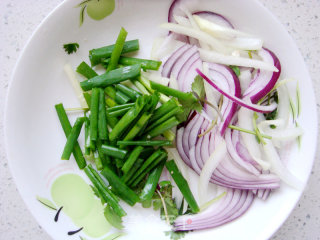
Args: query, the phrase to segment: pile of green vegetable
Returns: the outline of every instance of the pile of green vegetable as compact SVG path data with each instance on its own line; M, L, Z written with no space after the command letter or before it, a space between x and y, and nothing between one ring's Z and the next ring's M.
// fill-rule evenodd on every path
M126 41L127 32L122 28L114 45L91 50L89 54L91 66L84 62L79 65L76 71L88 79L80 83L84 97L89 108L84 110L84 116L77 118L72 127L69 120L66 111L61 103L55 106L62 127L67 138L61 159L68 160L72 153L80 169L84 169L84 171L91 181L94 192L106 206L105 215L108 221L117 228L122 228L121 219L126 213L120 204L120 198L133 207L138 201L145 207L149 207L153 204L154 210L161 209L161 216L171 223L182 211L183 206L176 206L172 198L172 186L170 182L166 181L159 183L160 176L165 165L189 205L189 212L198 213L199 208L191 192L187 182L183 177L173 160L167 161L168 155L162 146L172 146L176 135L171 129L185 121L191 109L202 109L197 97L191 93L184 93L150 81L141 76L141 71L156 70L160 67L161 62L122 56L123 54L139 50L139 40ZM84 154L82 151L78 140L83 124L85 133ZM100 64L106 68L105 73L98 75L92 67ZM94 166L87 164L87 160L93 162Z

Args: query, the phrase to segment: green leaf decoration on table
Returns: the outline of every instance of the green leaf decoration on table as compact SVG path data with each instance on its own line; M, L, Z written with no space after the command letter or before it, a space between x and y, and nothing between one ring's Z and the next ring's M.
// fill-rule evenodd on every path
M84 0L75 7L81 7L80 14L80 26L83 24L84 20L85 12L87 12L87 14L91 19L96 20L101 20L110 15L114 11L115 7L115 0Z
M49 209L56 210L57 210L56 206L49 200L48 199L37 196L37 198L36 196L37 200L45 206L49 208Z

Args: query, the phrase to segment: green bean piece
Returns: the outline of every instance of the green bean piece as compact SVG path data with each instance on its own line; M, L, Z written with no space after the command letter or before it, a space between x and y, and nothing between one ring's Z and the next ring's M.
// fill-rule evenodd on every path
M90 149L90 122L89 118L85 116L85 155L90 155L91 150Z
M109 135L110 141L113 141L118 139L121 135L128 127L139 115L139 114L145 105L145 97L143 96L139 98L138 98L135 104L135 106L131 107L131 108L120 120L114 127L110 133Z
M118 196L126 202L131 206L135 205L135 203L139 201L139 196L126 185L123 180L120 179L112 170L107 167L105 167L102 171L101 173L108 181L112 188L115 192L117 196Z
M178 125L179 125L180 121L178 121L176 117L172 117L167 120L154 128L145 134L148 138L153 138L160 135L161 134L167 130L168 130Z
M177 185L183 196L189 205L189 206L193 213L197 213L200 210L198 205L189 187L188 183L182 175L174 161L175 160L171 160L167 162L166 163L166 167Z
M147 123L150 118L152 114L149 114L145 112L146 113L143 113L139 120L136 123L130 130L124 138L124 140L131 140L135 138L144 128L147 124Z
M144 161L144 159L140 158L139 158L129 170L128 172L124 174L121 178L125 183L127 183L137 171L142 165Z
M132 183L139 175L143 173L146 168L160 156L162 155L163 151L162 149L159 149L155 151L143 164L135 174L131 180Z
M144 187L140 195L140 200L142 201L151 200L152 197L154 193L160 178L162 172L165 164L164 160L161 164L154 169L153 169L149 175Z
M144 148L142 146L138 146L136 147L135 147L122 167L122 170L124 174L127 174L131 168L132 167L139 157L139 156L143 150Z
M141 67L144 71L149 70L153 70L157 71L163 62L151 60L145 59L135 58L129 57L125 57L121 56L118 63L122 65L127 66L137 64L141 64ZM103 65L104 63L107 67L110 62L110 58L103 60Z
M98 87L102 87L104 88L111 85L116 84L129 79L133 79L139 76L141 71L141 66L139 65L131 65L133 66L128 66L116 69L97 76L92 78L85 81L80 82L80 85L84 91L87 91L92 89L93 88Z
M77 67L76 71L80 74L84 76L88 79L92 78L96 76L98 76L98 75L87 63L83 61L83 63L82 61L78 67Z
M124 159L127 153L127 151L122 149L121 149L111 146L104 144L102 144L101 147L102 151L105 155L121 159Z
M108 140L108 130L107 126L106 109L106 104L105 97L103 89L99 88L99 103L98 122L98 135L101 140Z
M170 99L170 100L161 105L160 107L155 110L153 115L151 119L150 118L150 123L152 123L156 121L160 118L166 114L170 112L180 104L174 99Z
M92 66L94 66L100 63L103 59L110 58L111 55L115 46L116 45L111 45L103 47L97 49L93 49L89 51L89 58ZM137 40L131 40L125 42L122 50L122 54L139 50L139 41Z
M107 72L108 72L116 68L118 64L119 59L123 49L128 32L122 27L119 33L115 44L113 50L111 54L110 61L107 68Z
M117 145L130 146L171 146L172 144L172 142L171 141L163 140L153 140L155 141L147 140L143 140L139 141L140 140L136 141L117 141Z
M127 103L129 104L115 105L113 107L109 107L107 110L107 113L109 113L120 110L125 108L129 108L135 105L135 103Z
M92 183L98 190L100 195L106 203L110 205L115 212L115 213L121 217L125 216L127 214L119 204L118 201L107 187L101 178L101 181L96 178L96 175L93 174L94 169L86 167L84 170L86 174Z
M153 162L138 176L130 185L133 187L137 186L149 172L160 164L162 163L160 162L165 162L167 158L167 154L164 152Z
M99 104L99 98L100 92L98 88L93 88L92 91L91 101L90 112L91 110L90 119L90 137L91 141L96 141L98 136L98 122Z
M120 91L116 91L116 94L115 101L120 104L125 104L129 102L130 100L130 98L125 94Z
M91 102L91 94L87 92L84 92L83 95L90 110Z
M170 118L176 115L181 114L185 111L181 108L183 107L175 107L175 108L155 121L147 127L146 131L148 132L155 128L156 127Z
M131 107L127 107L129 108L125 108L118 110L110 112L107 112L107 116L110 117L121 117L128 112L128 109L129 111Z
M62 160L69 160L72 152L79 136L81 129L85 119L84 117L79 117L81 118L77 118L74 125L71 130L70 134L68 135L66 143L61 157Z
M59 120L64 132L66 137L68 137L72 129L71 125L62 103L55 105L55 107ZM78 142L76 142L74 147L73 150L73 154L79 168L82 169L86 166L86 162Z
M175 97L183 101L192 101L196 102L198 101L194 95L192 93L188 92L188 93L177 90L154 82L150 81L150 87L154 90L156 90L166 95Z
M127 96L133 101L135 101L138 97L142 96L140 95L142 94L137 91L122 84L119 84L115 85L116 90L117 90L123 93Z

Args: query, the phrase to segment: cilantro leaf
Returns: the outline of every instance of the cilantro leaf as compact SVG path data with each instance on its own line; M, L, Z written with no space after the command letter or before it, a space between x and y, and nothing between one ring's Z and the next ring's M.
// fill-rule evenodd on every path
M185 237L185 234L189 231L177 231L179 232L171 231L165 231L165 235L170 237L171 240L177 240L181 239Z
M205 91L203 79L200 75L197 75L195 78L193 83L192 84L192 91L196 94L200 101L204 101L205 99Z
M69 54L75 53L79 47L79 44L77 43L67 43L69 44L64 44L63 47L66 53Z
M118 229L122 229L125 227L122 225L122 221L121 217L119 217L109 205L107 205L104 210L104 215L107 221L114 227Z

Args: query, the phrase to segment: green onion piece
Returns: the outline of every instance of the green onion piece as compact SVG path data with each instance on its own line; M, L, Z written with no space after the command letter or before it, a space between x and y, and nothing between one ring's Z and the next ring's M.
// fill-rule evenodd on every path
M172 117L167 120L154 128L145 134L148 138L152 138L158 136L163 133L163 132L172 128L178 125L179 125L180 121L175 117Z
M131 65L133 66L128 66L116 69L97 76L92 78L85 81L80 82L80 85L83 90L86 91L90 90L95 87L106 87L115 84L119 83L126 80L135 78L139 76L141 71L141 66L139 65Z
M160 162L165 162L167 158L167 154L164 152L162 152L160 156L148 166L145 170L141 172L138 176L130 185L133 187L137 186L149 172L160 164L162 163Z
M104 59L111 57L111 55L115 46L116 45L111 45L103 47L97 49L93 49L89 51L89 58L92 66L94 66L100 63ZM122 54L139 50L139 41L137 40L130 40L132 41L127 41L125 42L122 50Z
M125 57L121 56L119 59L119 64L123 65L128 66L128 65L141 64L141 67L144 71L149 70L153 70L157 71L163 62L151 60L145 59L135 58L129 57ZM107 65L110 63L110 58L103 60L103 63Z
M101 173L108 181L112 188L118 196L130 205L133 206L137 202L140 200L137 194L128 187L112 170L107 167L105 167L102 171Z
M161 105L160 107L155 110L153 115L151 119L150 118L150 123L152 123L156 121L160 118L166 114L170 112L178 106L179 106L179 103L174 99L170 99L170 100Z
M98 76L98 75L87 63L83 61L83 63L82 61L78 67L77 67L76 71L80 74L84 76L88 79L92 78L96 76Z
M104 201L110 205L115 212L115 213L121 217L125 216L127 214L119 204L118 201L104 183L102 179L98 179L96 178L98 174L99 173L94 174L93 171L96 171L92 168L86 167L84 170L86 174L93 184L98 190L99 191L99 195L103 198Z
M99 101L98 124L98 134L100 139L103 140L108 140L108 130L107 126L106 109L106 104L104 92L100 87L99 92Z
M108 97L109 96L112 100L115 100L116 96L116 91L114 87L113 86L109 86L105 88L105 95L106 93Z
M134 101L139 97L142 96L140 95L142 94L137 91L122 84L119 84L115 85L115 88L119 91L120 91L130 98L130 99Z
M115 105L113 107L109 107L107 110L107 113L109 113L120 110L125 108L129 108L135 105L135 103L127 103L129 104Z
M142 146L138 146L133 149L133 150L130 154L128 158L124 164L122 168L123 173L126 174L127 174L134 164L143 150L144 148Z
M89 107L90 109L91 103L91 94L87 92L84 92L83 95L85 99L87 104Z
M197 213L200 210L198 205L189 187L188 183L182 175L179 170L177 166L174 161L175 160L171 160L167 162L166 163L166 167L177 185L183 196L189 205L189 206L193 213Z
M143 86L148 90L150 94L153 94L154 93L156 89L153 89L151 86L151 81L142 76L141 76L139 77L138 78L138 79ZM170 98L165 95L160 92L162 91L157 91L161 93L160 96L160 102L163 103L164 103L170 100Z
M165 162L162 162L159 166L152 170L152 171L149 175L145 185L140 195L140 200L142 201L151 200L152 197L154 193L158 183L163 169L165 164Z
M143 113L139 120L136 123L127 134L124 138L124 140L131 140L135 138L139 133L143 131L144 127L146 126L148 121L150 118L152 114L149 114L145 112L146 113Z
M99 104L99 98L100 92L98 88L93 88L92 91L91 102L90 111L91 109L90 120L90 137L91 141L96 141L98 136L98 122Z
M155 140L153 141L147 140L143 141L117 141L117 145L132 146L171 146L172 144L172 142L171 141L163 140Z
M90 155L91 150L90 149L90 133L89 135L90 129L90 122L89 118L85 116L85 155Z
M140 158L133 164L133 165L129 170L129 171L124 174L121 178L126 184L138 170L142 165L144 161L144 159Z
M98 152L98 150L95 150L93 154L94 156L94 160L96 167L98 170L102 170L103 168L103 166L101 158Z
M68 135L66 143L61 157L62 160L69 160L72 152L79 136L83 124L85 120L84 116L79 118L77 118L74 125L71 130L70 134Z
M119 58L123 50L123 49L128 32L122 27L119 33L115 44L113 50L111 54L110 61L107 68L107 72L108 72L115 69L116 68L118 64Z
M128 113L128 110L132 107L127 107L129 108L125 108L118 110L110 112L107 112L107 116L110 117L114 117L112 118L116 117L120 117L123 116L127 111Z
M103 144L101 146L102 152L108 156L115 157L115 158L124 159L127 153L127 151L125 150L110 146Z
M116 94L115 101L120 104L125 104L129 102L130 100L130 98L125 94L120 91L116 91Z
M71 125L68 118L62 103L55 105L55 108L62 127L66 137L68 137L72 129ZM73 150L73 154L79 168L82 169L86 166L86 162L80 147L78 143L76 141L76 143Z
M128 127L138 116L141 111L145 105L145 99L142 95L142 97L138 98L135 104L120 120L114 127L110 133L109 135L110 141L113 141L119 138L121 135Z

